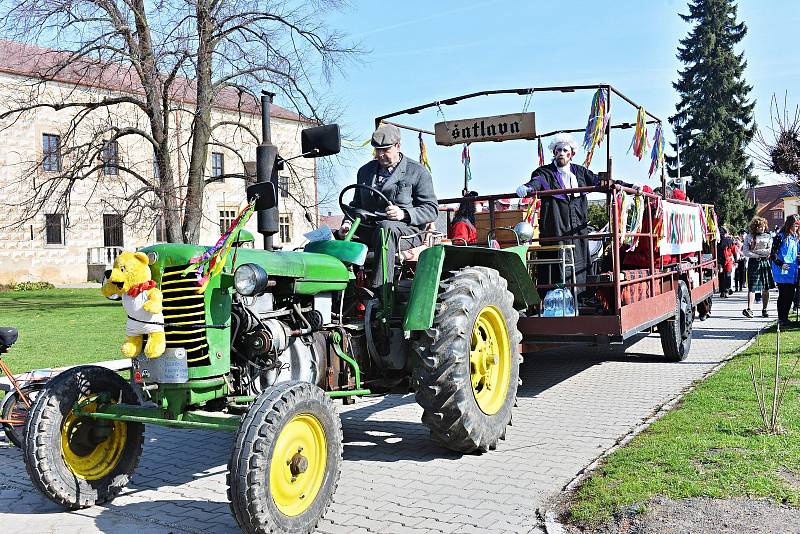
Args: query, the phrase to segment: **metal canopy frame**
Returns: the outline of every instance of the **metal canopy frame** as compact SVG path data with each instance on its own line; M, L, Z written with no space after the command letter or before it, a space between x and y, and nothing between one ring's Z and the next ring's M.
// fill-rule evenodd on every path
M381 123L391 124L401 128L431 135L436 135L431 131L387 120L392 118L404 115L412 115L429 108L454 105L461 101L483 96L508 94L522 96L548 92L572 93L576 91L594 91L605 88L608 92L607 110L610 115L612 108L612 94L617 96L636 109L642 107L610 84L591 84L587 85L553 86L490 90L475 92L432 102L383 115L375 118L375 125L376 129ZM613 179L612 170L611 143L611 129L629 129L636 125L628 122L612 124L610 120L606 127L606 173L609 179ZM553 135L557 133L573 133L584 132L585 128L577 129L560 129L536 135L536 139ZM651 119L646 121L647 124L663 124L661 119L645 109L645 113ZM661 181L662 191L666 189L666 175L664 165L661 166Z

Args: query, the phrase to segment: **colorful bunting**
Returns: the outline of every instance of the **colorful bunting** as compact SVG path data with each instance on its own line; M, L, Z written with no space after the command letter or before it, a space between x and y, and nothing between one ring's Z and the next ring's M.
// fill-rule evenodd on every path
M470 166L470 161L469 144L464 144L461 157L464 168L465 183L471 181L472 178Z
M594 95L587 123L584 140L584 147L587 152L584 166L588 167L591 162L594 150L604 139L606 129L610 116L607 107L608 97L606 89L598 89Z
M195 271L198 288L196 293L203 293L210 279L222 271L231 248L240 231L245 225L254 211L256 201L254 200L245 207L231 224L227 231L221 235L216 244L205 251L202 255L192 258L189 266L181 273L184 275L191 271Z
M545 165L545 161L543 145L542 144L541 138L542 137L538 138L538 153L539 165L540 167Z
M633 154L640 160L642 159L648 147L646 117L646 113L644 107L639 107L637 115L636 127L631 145L633 149Z
M656 127L655 133L653 139L653 145L651 153L651 163L648 176L652 176L657 169L663 166L665 142L662 130L662 126L659 122Z
M419 162L431 172L431 167L428 159L426 147L423 140L422 133L420 132L418 137L419 141L420 154L419 158Z

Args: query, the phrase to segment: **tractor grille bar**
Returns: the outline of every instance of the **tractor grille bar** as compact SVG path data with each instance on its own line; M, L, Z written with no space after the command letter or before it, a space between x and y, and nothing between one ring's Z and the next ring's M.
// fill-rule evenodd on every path
M180 274L188 265L181 266L165 267L161 283L161 290L163 294L163 312L165 325L166 343L168 348L175 348L182 347L186 350L188 367L194 367L205 366L210 364L209 352L205 327L205 299L204 294L198 294L195 275L192 271L186 275ZM196 329L190 328L194 324L198 325Z

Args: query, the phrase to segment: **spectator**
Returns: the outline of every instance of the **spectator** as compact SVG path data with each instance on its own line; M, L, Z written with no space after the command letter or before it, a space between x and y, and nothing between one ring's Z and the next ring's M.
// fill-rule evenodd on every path
M471 190L463 199L460 204L448 229L448 238L452 240L457 245L473 245L477 243L477 233L475 225L475 203L473 199L478 196L477 192Z
M717 260L720 268L719 275L720 297L725 299L732 293L731 284L732 273L735 265L734 256L734 243L730 236L727 227L723 226L720 229L720 241L717 246Z
M748 229L750 233L745 235L743 247L743 254L748 260L747 273L748 295L748 305L743 311L743 315L749 318L753 317L752 310L754 297L763 293L765 296L762 300L762 317L768 317L769 292L775 285L769 258L772 242L772 238L768 230L768 222L762 217L756 216L751 220Z
M789 312L794 298L798 277L798 230L800 230L800 216L794 214L787 217L783 226L773 240L771 250L770 258L772 262L772 273L778 288L778 299L777 303L779 324L784 327L789 325ZM767 294L765 290L762 294L765 298Z
M735 292L738 292L744 289L746 274L747 259L743 253L743 240L742 236L736 236L734 240L734 247L736 266L735 265L734 282Z

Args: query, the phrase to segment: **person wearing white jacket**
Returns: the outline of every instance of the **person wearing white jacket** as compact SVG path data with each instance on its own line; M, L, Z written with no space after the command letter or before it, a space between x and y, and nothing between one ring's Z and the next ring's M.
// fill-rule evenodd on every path
M769 292L775 285L769 257L772 245L772 237L768 230L766 218L756 216L749 222L749 233L744 236L743 253L748 260L747 272L748 284L748 306L742 311L743 315L749 318L753 317L752 309L755 293L762 293L762 317L768 317L767 307L769 302Z

